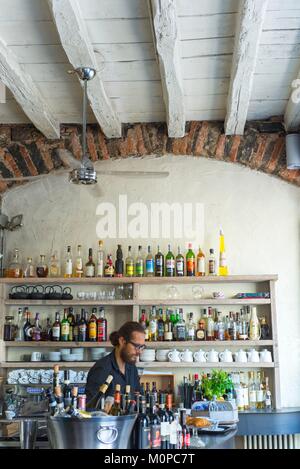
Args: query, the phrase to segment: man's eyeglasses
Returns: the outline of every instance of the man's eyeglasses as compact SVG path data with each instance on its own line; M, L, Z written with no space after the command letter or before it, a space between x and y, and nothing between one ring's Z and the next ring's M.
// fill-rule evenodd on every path
M131 341L128 341L128 343L129 343L135 347L136 351L143 351L145 349L146 345L137 344Z

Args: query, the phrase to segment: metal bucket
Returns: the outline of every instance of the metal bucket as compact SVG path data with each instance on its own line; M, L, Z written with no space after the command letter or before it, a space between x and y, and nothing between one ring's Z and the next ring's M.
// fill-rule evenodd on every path
M51 448L56 449L126 449L130 448L131 436L137 414L131 414L129 415L116 417L112 416L104 416L81 420L77 419L60 417L48 417L48 436Z

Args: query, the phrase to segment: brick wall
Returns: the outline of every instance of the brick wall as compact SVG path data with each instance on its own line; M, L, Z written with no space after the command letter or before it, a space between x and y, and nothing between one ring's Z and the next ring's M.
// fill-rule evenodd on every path
M185 137L177 139L168 138L166 125L162 123L123 125L123 137L118 139L106 139L98 125L89 125L87 131L87 144L92 160L125 158L130 156L141 157L152 155L161 156L165 154L182 155L210 158L231 163L241 164L255 170L270 174L295 185L300 186L300 170L286 170L285 137L283 129L278 122L254 122L248 123L243 136L224 136L222 123L216 122L187 122ZM61 167L62 163L56 151L57 147L69 149L79 160L82 150L80 141L81 135L81 125L61 125L61 140L48 140L31 125L0 125L0 171L3 177L8 177L46 173ZM0 192L4 191L13 184L5 183L0 181Z

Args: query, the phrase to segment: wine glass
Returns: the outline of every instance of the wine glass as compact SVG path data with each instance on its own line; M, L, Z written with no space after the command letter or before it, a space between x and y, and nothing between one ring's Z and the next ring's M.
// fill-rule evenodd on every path
M193 426L192 429L192 435L190 439L190 448L203 448L206 446L205 444L198 434L198 428Z

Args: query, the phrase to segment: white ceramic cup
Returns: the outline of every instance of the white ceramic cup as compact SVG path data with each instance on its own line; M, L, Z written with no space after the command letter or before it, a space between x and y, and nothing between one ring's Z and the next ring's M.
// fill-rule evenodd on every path
M164 362L168 361L168 354L170 351L170 349L161 349L156 351L156 360L159 361Z
M41 361L42 359L42 353L40 352L35 351L31 353L31 361L34 362Z

